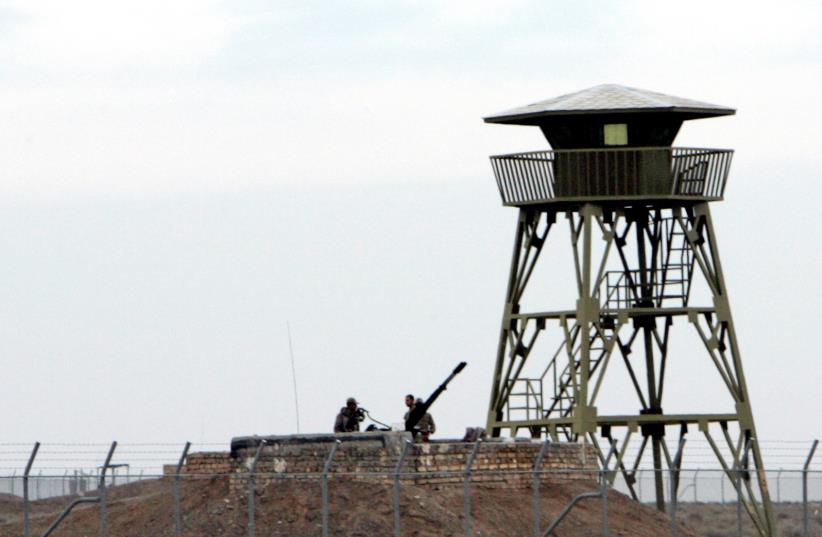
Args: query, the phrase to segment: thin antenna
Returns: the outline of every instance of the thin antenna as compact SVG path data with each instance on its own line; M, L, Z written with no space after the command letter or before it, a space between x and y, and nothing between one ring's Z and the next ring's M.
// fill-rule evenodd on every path
M300 430L299 406L297 384L295 363L289 321L286 322L287 328L288 340L291 363L294 396L295 402L295 409L297 432L299 435Z

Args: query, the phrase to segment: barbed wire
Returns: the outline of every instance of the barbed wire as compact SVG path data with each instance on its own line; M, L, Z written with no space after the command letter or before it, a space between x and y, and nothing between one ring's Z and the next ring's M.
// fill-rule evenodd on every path
M41 444L33 465L33 471L97 471L103 463L112 443L92 442L45 442ZM177 464L186 442L127 442L118 445L114 453L113 464L124 465L132 472L160 472L163 466ZM769 471L800 469L806 464L813 440L784 439L761 439L757 441L766 467ZM8 477L13 472L22 473L32 453L33 443L19 442L0 442L0 473L0 477ZM719 463L713 446L704 438L689 438L684 451L683 466L692 468L698 467L706 470L719 470ZM193 442L189 453L204 452L229 452L228 442L209 442ZM726 461L733 460L733 450L721 439L717 439L717 451ZM636 461L641 443L635 439L625 451L625 460ZM639 467L644 470L651 466L650 446L646 446ZM809 469L822 468L822 449L810 463ZM666 438L666 445L672 457L678 446L675 438ZM622 443L617 439L620 449Z

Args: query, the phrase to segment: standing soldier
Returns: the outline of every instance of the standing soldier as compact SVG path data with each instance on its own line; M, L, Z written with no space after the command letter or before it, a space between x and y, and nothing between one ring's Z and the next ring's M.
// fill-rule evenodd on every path
M426 412L415 425L413 432L415 439L424 442L429 442L429 436L435 432L435 424L433 418L430 413ZM407 421L415 407L423 405L423 401L420 397L415 399L412 394L405 395L405 404L408 409L409 410L405 413L404 420Z
M413 408L415 402L415 398L413 394L407 394L405 397L405 405L408 409L405 414L403 420L407 421L410 415L410 413Z

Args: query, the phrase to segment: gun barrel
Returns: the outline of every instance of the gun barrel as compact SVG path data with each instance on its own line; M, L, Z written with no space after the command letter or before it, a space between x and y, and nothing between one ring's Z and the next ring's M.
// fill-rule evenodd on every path
M430 407L447 387L454 377L462 371L468 363L460 362L442 384L440 384L428 398L420 405L415 405L410 413L405 425L405 431L412 431L425 414Z

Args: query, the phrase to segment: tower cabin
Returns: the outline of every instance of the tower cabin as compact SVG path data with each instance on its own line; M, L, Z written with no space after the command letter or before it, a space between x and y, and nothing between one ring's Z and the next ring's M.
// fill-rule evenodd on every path
M587 201L616 202L649 201L712 201L722 199L733 151L719 149L677 148L671 147L683 121L735 114L731 108L608 83L485 117L484 122L491 123L538 126L553 150L493 156L491 160L503 203L510 206L560 203L573 205Z

